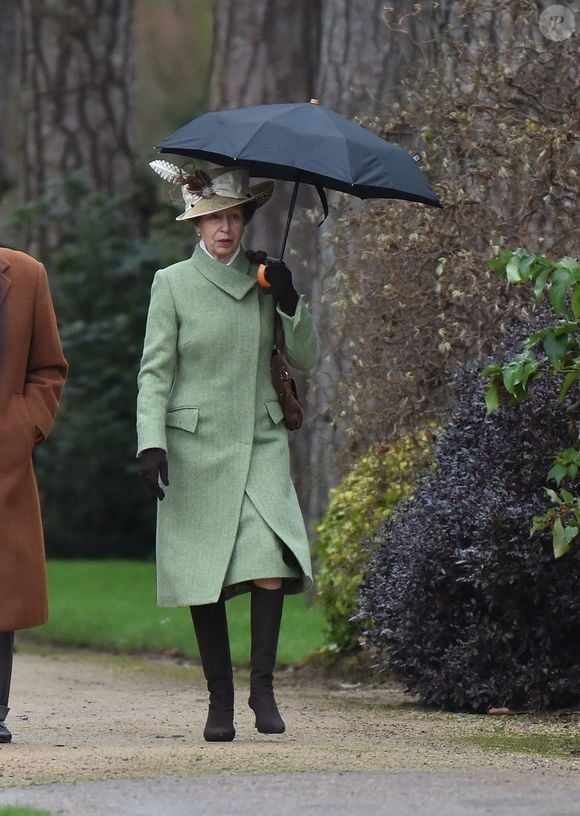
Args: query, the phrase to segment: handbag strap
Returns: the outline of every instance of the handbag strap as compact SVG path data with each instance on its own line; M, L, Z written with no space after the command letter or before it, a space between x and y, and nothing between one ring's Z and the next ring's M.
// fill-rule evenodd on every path
M284 353L285 343L284 333L281 319L279 314L275 308L275 344L278 351L282 354Z

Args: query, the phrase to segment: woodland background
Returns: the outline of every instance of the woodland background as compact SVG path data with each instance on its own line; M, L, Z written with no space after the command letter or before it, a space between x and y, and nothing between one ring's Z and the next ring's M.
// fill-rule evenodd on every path
M47 265L71 372L57 431L37 455L49 555L78 557L153 556L154 507L139 485L134 454L135 382L151 280L155 270L191 252L191 233L173 221L176 210L146 165L156 154L153 146L164 136L206 110L315 98L423 157L421 166L446 206L442 212L405 202L361 202L335 194L330 218L318 229L319 211L307 190L301 195L302 214L291 229L288 261L318 323L324 354L318 370L300 386L308 406L308 423L291 441L297 489L311 531L325 510L329 491L359 453L375 443L392 444L404 434L447 417L451 396L450 377L468 361L482 361L514 315L530 308L530 295L509 290L485 265L495 247L524 245L532 252L578 256L578 102L577 31L560 41L542 35L537 20L549 3L480 0L425 2L359 0L94 0L3 0L0 21L0 241L36 254ZM290 191L279 183L273 203L258 217L250 239L254 248L277 246Z

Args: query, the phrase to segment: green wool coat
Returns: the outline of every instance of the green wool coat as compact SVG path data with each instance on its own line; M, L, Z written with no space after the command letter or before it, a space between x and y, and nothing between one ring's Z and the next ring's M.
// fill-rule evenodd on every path
M213 603L219 598L237 534L245 492L261 516L295 556L304 574L301 589L307 589L312 583L309 544L290 473L288 438L280 405L271 382L269 364L274 338L275 301L256 284L257 265L251 265L242 251L230 266L215 261L198 246L190 259L158 271L153 282L143 353L138 380L139 391L137 409L138 453L153 447L167 450L170 483L164 500L158 503L157 530L157 582L159 606L180 606ZM297 370L310 370L318 361L318 342L310 315L301 297L294 317L279 311L284 329L287 359Z

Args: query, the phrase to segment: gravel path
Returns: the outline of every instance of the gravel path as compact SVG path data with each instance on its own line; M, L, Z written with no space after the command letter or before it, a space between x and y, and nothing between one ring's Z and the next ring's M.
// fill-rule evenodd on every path
M357 779L359 774L386 772L372 790L379 791L410 772L424 772L416 778L435 779L432 771L463 772L446 774L452 789L475 773L473 802L487 786L477 774L489 774L500 783L502 773L534 772L529 778L558 777L557 789L575 791L575 802L580 802L580 757L574 752L558 758L486 748L480 744L497 736L578 736L578 717L551 718L468 716L425 711L412 703L395 684L376 688L306 682L293 673L280 673L278 698L289 729L284 736L260 736L255 730L247 704L247 675L241 671L236 681L239 692L236 704L237 739L231 744L207 744L202 739L206 700L200 668L160 659L114 657L86 652L16 654L10 725L15 737L12 744L0 746L0 790L0 803L34 801L29 797L49 788L25 791L28 786L54 783L110 780L102 795L124 797L122 780L157 779L139 790L163 790L164 778L186 777L179 784L188 788L211 784L206 778L220 774L219 785L212 784L217 796L230 777L234 786L244 784L255 790L259 775L267 774L275 788L276 775L320 773L331 794L340 779ZM123 807L117 813L146 815L157 811L142 809L137 797L134 811ZM116 810L97 810L94 805L90 810L61 809L57 813L112 813ZM557 809L543 813L580 814L580 803L575 811L565 809L564 799ZM210 814L251 812L244 810L220 810L216 800L216 810L195 810ZM161 808L158 812L176 816L185 810ZM543 779L544 796L552 793L553 784ZM283 791L286 777L279 776L278 789ZM366 813L359 794L361 809L348 812ZM277 816L287 813L280 805ZM135 791L135 781L125 789Z

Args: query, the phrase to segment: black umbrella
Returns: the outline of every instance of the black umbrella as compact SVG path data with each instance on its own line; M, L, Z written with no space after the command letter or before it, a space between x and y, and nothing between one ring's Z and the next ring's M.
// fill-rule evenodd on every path
M317 188L326 214L327 208L323 187L344 192L362 198L385 198L409 200L439 207L442 205L412 157L404 150L319 104L316 99L308 103L276 104L205 113L163 140L157 147L163 153L177 154L205 160L223 166L246 166L251 176L291 181L295 184L280 255L283 259L287 237L300 183L312 184Z

